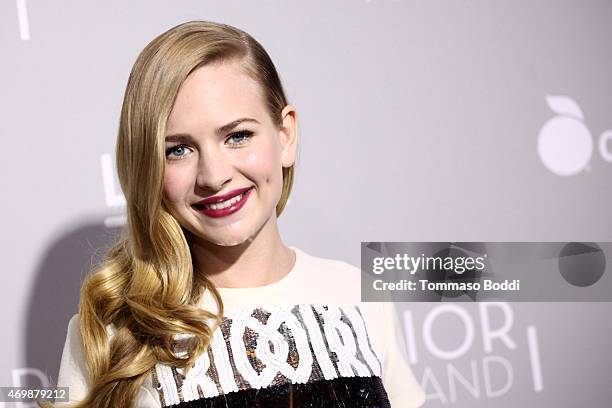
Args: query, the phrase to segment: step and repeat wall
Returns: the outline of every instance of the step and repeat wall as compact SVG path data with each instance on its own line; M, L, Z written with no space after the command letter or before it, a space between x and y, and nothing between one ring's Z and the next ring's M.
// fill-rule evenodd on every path
M201 19L227 23L249 32L265 46L276 64L290 100L299 112L300 143L294 190L279 223L285 242L317 256L341 259L359 266L361 241L612 241L612 1L419 1L395 0L283 1L108 1L104 2L9 0L1 2L0 129L4 150L0 164L1 189L2 319L0 386L55 385L69 317L76 313L81 280L125 224L125 204L115 173L114 147L123 93L132 64L143 47L158 34L184 21ZM407 357L427 394L426 407L606 406L612 398L612 352L612 304L603 302L463 303L397 303Z

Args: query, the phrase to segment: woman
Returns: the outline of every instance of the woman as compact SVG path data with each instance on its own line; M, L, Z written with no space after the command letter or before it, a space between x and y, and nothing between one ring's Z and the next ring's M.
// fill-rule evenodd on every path
M404 359L397 338L397 325L391 306L380 303L360 304L360 270L346 263L314 257L282 243L277 224L291 190L298 140L296 109L288 103L274 65L261 45L246 33L227 25L198 21L181 24L158 36L141 52L131 72L124 99L117 144L118 175L127 202L128 224L121 239L110 249L107 259L83 284L78 315L71 318L57 386L68 386L75 407L245 407L385 407L391 405L403 408L421 405L424 397Z

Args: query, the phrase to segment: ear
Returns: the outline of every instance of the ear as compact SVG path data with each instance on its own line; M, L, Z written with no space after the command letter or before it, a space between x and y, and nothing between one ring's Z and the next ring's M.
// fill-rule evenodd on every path
M279 131L281 147L281 161L283 167L290 167L295 164L297 153L298 136L297 117L297 113L294 107L288 104L281 112L282 121L282 125Z

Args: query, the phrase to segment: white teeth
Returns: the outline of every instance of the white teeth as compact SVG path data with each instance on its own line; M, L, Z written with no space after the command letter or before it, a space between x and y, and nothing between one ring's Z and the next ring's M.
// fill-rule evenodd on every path
M225 201L219 203L203 205L207 209L217 210L229 207L235 203L241 200L244 194L244 193L239 195Z

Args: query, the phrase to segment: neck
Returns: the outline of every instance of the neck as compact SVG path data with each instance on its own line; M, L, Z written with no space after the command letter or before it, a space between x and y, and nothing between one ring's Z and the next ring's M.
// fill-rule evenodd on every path
M276 221L276 217L271 217L270 221L253 237L240 244L232 246L221 246L193 237L192 255L195 268L199 273L203 273L210 282L217 288L247 288L268 285L281 279L289 273L295 262L295 254L281 240Z

